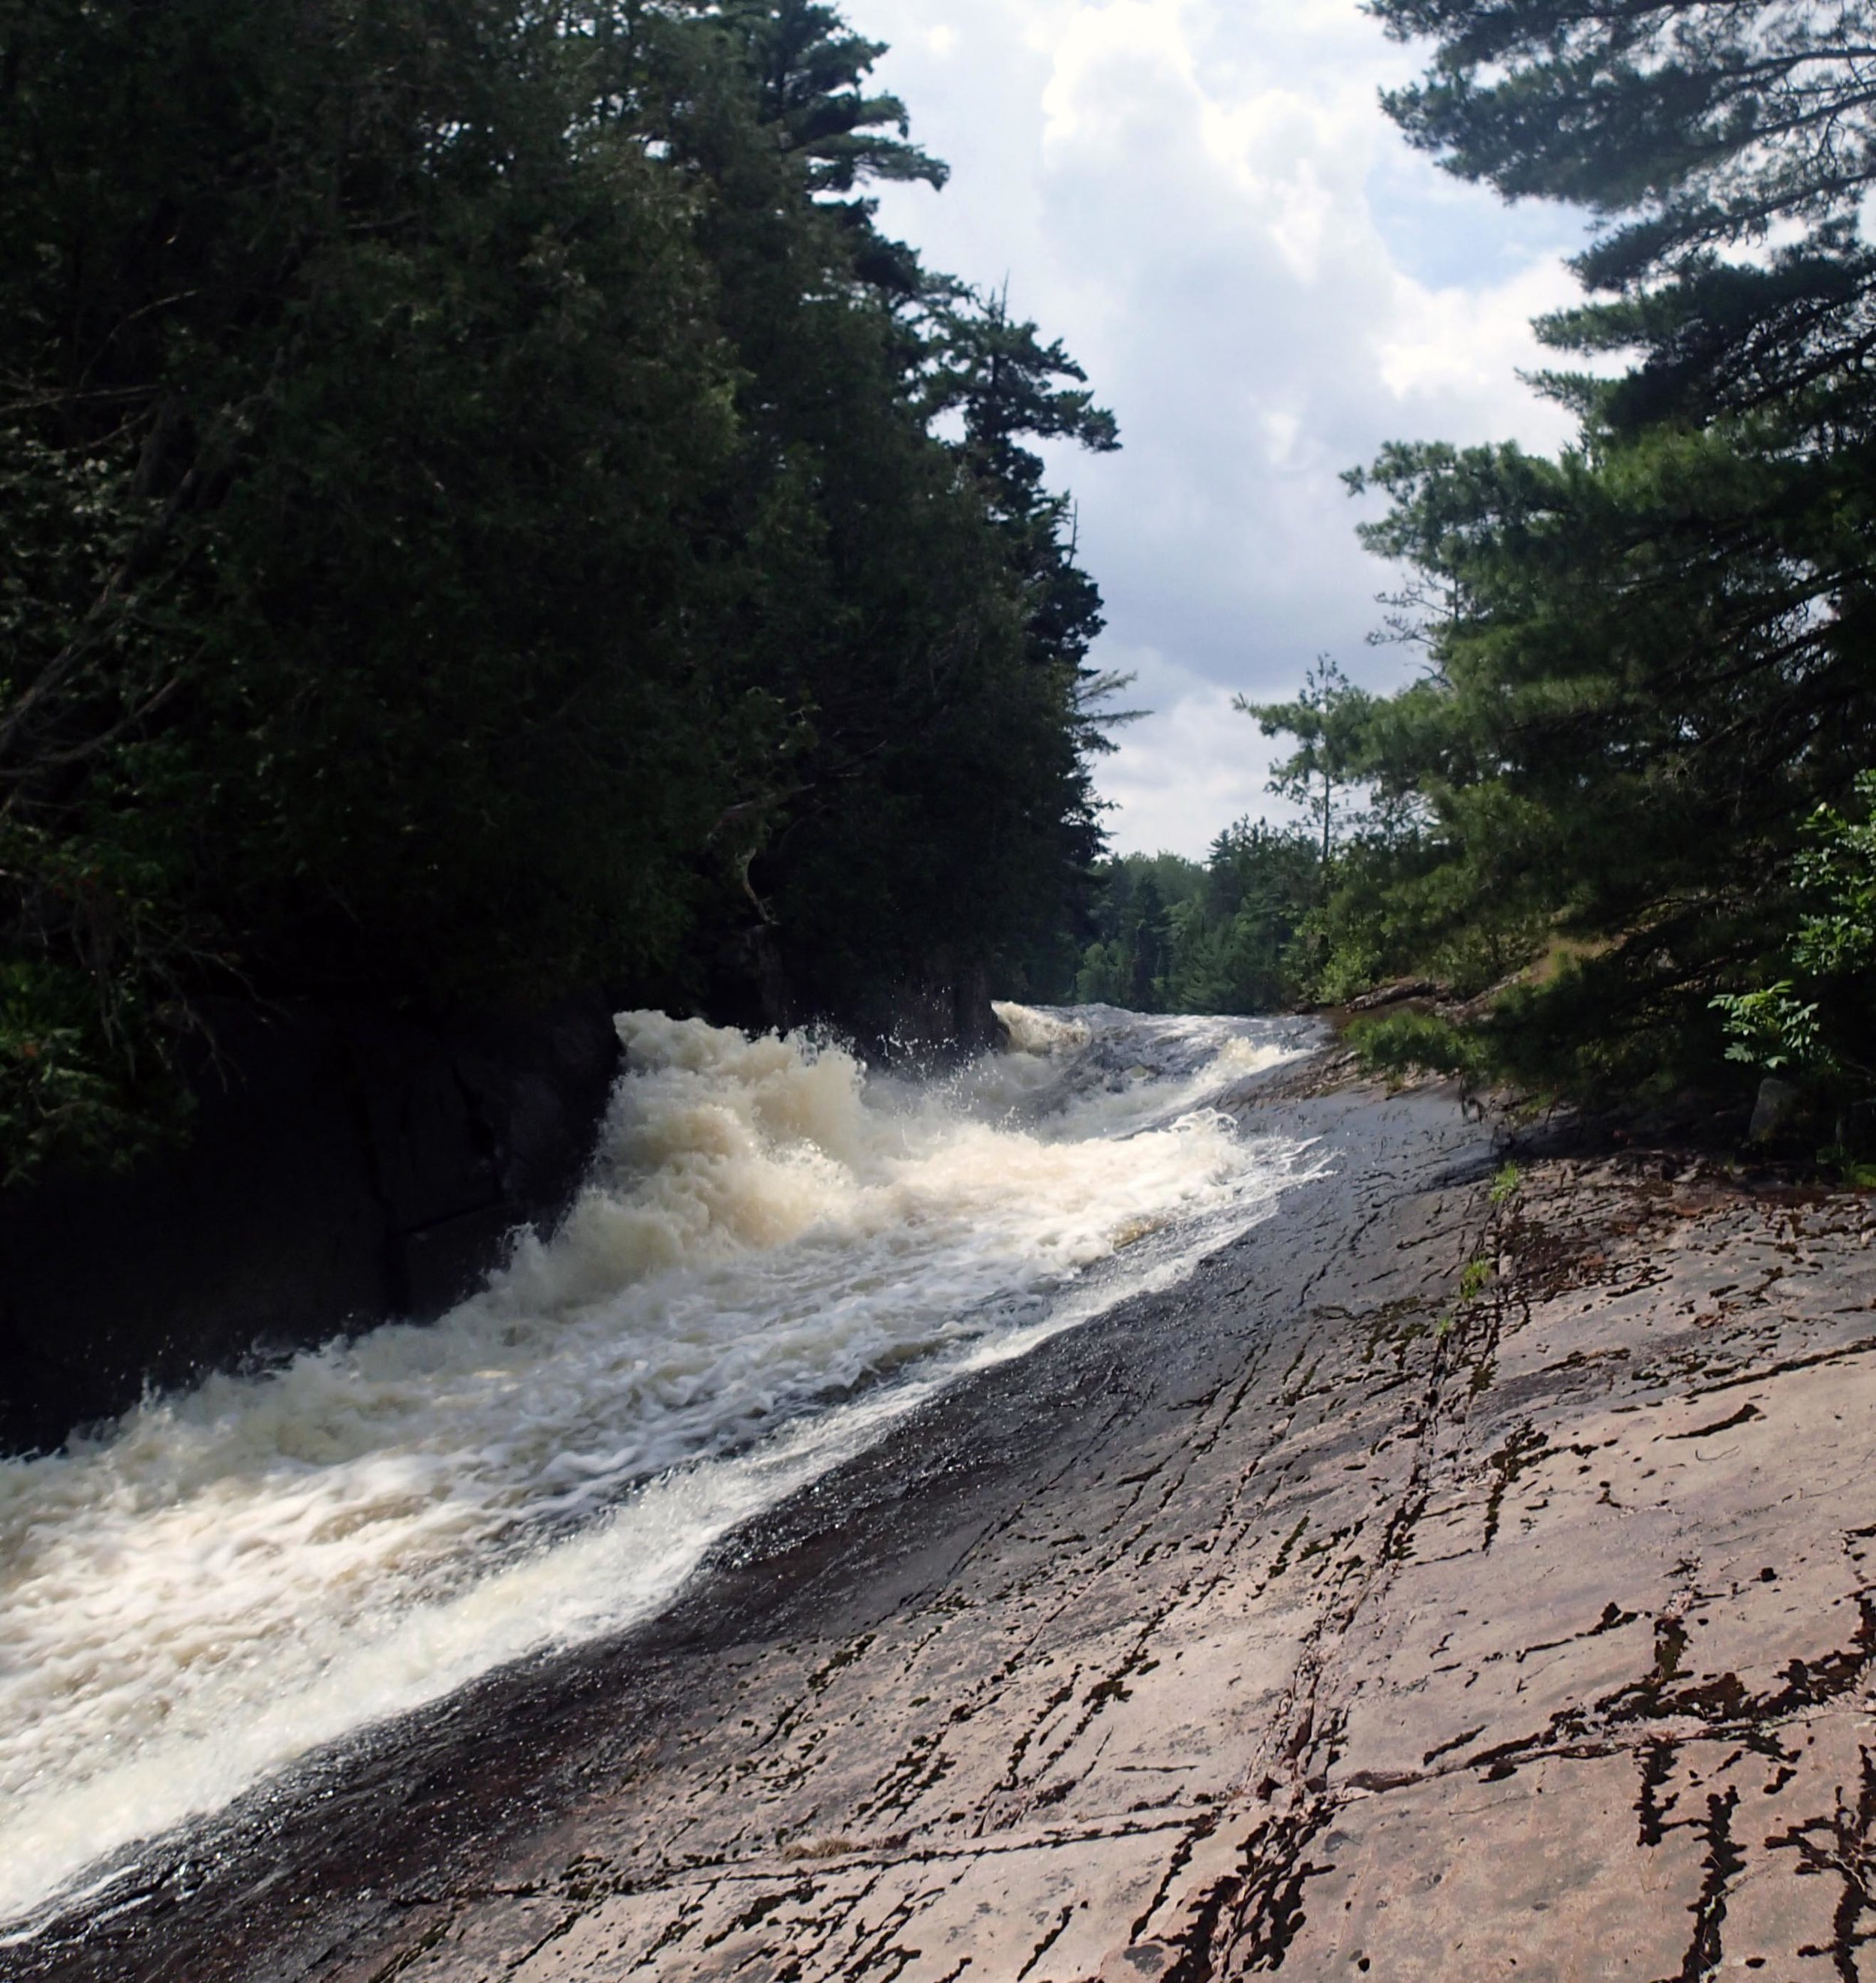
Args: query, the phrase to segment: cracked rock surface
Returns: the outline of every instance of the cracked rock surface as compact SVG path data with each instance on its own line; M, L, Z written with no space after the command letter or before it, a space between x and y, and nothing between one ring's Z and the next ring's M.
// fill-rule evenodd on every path
M174 1848L121 1913L56 1925L23 1955L21 1976L432 1983L637 1978L1186 1983L1285 1969L1307 1978L1858 1978L1876 1935L1876 1206L1854 1195L1761 1194L1587 1162L1535 1162L1494 1202L1490 1148L1449 1099L1425 1095L1297 1101L1261 1112L1270 1126L1321 1136L1335 1168L1170 1295L1139 1301L953 1390L878 1449L746 1533L655 1627L502 1677L272 1791Z

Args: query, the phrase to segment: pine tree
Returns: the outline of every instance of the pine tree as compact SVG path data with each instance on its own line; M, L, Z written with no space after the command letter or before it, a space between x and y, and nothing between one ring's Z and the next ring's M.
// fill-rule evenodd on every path
M1876 163L1864 79L1871 19L1857 6L1680 5L1587 12L1551 0L1376 0L1390 32L1438 43L1427 77L1388 100L1409 136L1453 170L1514 196L1569 198L1592 208L1598 233L1576 265L1590 296L1539 326L1560 353L1633 360L1619 377L1559 369L1539 383L1579 415L1578 442L1551 462L1510 446L1392 446L1351 483L1387 493L1393 512L1363 533L1371 548L1408 567L1430 667L1424 680L1363 713L1354 755L1383 792L1412 795L1411 831L1346 863L1327 916L1330 965L1347 980L1413 958L1475 988L1541 958L1545 968L1502 999L1490 1025L1503 1061L1539 1079L1631 1089L1713 1074L1723 1044L1710 1001L1776 971L1802 823L1820 805L1841 805L1870 757L1876 709L1876 590L1868 523L1876 507L1876 410L1867 380L1876 265L1852 222Z

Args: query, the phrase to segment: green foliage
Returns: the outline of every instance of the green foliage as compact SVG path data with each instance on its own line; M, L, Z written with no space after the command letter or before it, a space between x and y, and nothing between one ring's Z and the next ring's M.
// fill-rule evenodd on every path
M756 1017L847 1008L903 976L996 965L1070 913L1100 844L1087 772L1112 684L1086 666L1100 604L1026 436L1112 447L1116 430L1064 351L877 232L867 182L944 176L907 139L903 106L866 86L878 48L809 0L739 0L720 8L373 0L285 11L245 0L98 8L74 0L22 0L0 12L0 956L26 1070L0 1129L9 1162L92 1150L88 1121L155 1119L163 1059L206 993L440 1007L537 999L582 981Z
M1840 1145L1831 1145L1818 1152L1820 1162L1825 1169L1834 1172L1841 1183L1859 1192L1876 1190L1876 1163L1858 1159Z
M1772 1070L1798 1068L1828 1085L1868 1088L1876 1079L1867 1048L1876 1012L1871 970L1876 963L1876 772L1865 771L1854 781L1857 801L1869 816L1860 821L1823 806L1805 824L1808 841L1792 862L1794 891L1801 910L1784 957L1795 974L1746 992L1718 994L1711 1002L1726 1022L1729 1058Z
M1868 816L1857 821L1830 807L1821 808L1806 824L1811 844L1801 851L1793 865L1799 895L1811 904L1800 918L1791 951L1794 964L1810 978L1821 981L1856 979L1876 965L1876 770L1864 770L1854 779L1856 800Z
M1483 1071L1484 1057L1477 1039L1449 1021L1424 1012L1411 1011L1356 1021L1344 1037L1368 1069L1394 1076L1424 1071L1476 1076Z
M1081 1002L1106 1002L1147 1012L1257 1013L1283 1009L1297 1002L1307 983L1307 933L1320 888L1320 863L1311 836L1240 821L1217 837L1204 865L1169 854L1120 856L1095 870L1100 889L1093 914L1094 931L1075 978L1073 995Z
M1276 767L1269 788L1273 794L1301 808L1313 821L1321 862L1326 871L1337 846L1338 823L1344 840L1360 818L1350 817L1349 790L1360 780L1363 767L1363 741L1373 699L1350 682L1334 660L1324 655L1307 670L1304 689L1297 700L1289 704L1257 704L1241 696L1233 698L1236 709L1255 718L1265 737L1287 734L1298 740L1296 751Z
M1812 503L1782 464L1755 456L1736 434L1652 432L1542 463L1512 449L1390 450L1372 471L1397 507L1367 534L1374 549L1413 563L1444 593L1450 610L1427 630L1437 672L1395 700L1370 726L1370 760L1387 774L1414 781L1427 804L1420 871L1404 894L1429 952L1463 924L1475 931L1484 970L1517 968L1553 934L1612 952L1637 990L1665 973L1679 976L1691 1001L1752 941L1764 897L1756 871L1768 851L1790 845L1797 818L1839 778L1869 714L1860 654L1823 605L1842 570L1839 554L1794 557L1806 530L1834 535L1833 505Z
M1795 1062L1807 1066L1830 1065L1818 1017L1818 1002L1800 1002L1790 980L1781 980L1772 985L1744 993L1715 995L1711 1004L1723 1015L1730 1041L1727 1058L1776 1070Z
M1410 139L1464 178L1489 182L1508 197L1554 197L1589 206L1603 218L1603 235L1583 261L1597 283L1614 288L1661 268L1699 264L1711 250L1784 223L1824 233L1851 213L1876 172L1876 148L1864 118L1868 17L1861 7L1823 8L1811 0L1765 0L1747 10L1716 0L1661 0L1617 11L1586 9L1547 0L1374 0L1373 8L1397 38L1436 41L1438 52L1425 79L1384 99Z
M165 1075L142 1015L117 1009L107 1030L91 984L78 971L15 961L0 965L0 1145L7 1165L0 1182L9 1185L28 1179L55 1155L105 1169L122 1169L145 1153L160 1138L180 1132L187 1118L187 1098Z
M1846 972L1812 971L1796 948L1824 958L1832 920L1854 955L1868 901L1826 906L1858 858L1843 838L1807 843L1806 821L1841 817L1876 722L1876 567L1870 552L1876 414L1865 356L1876 262L1851 220L1876 166L1861 105L1861 15L1785 4L1743 12L1700 0L1591 15L1545 0L1375 0L1390 32L1437 43L1426 79L1388 100L1412 141L1508 196L1565 197L1591 206L1602 231L1577 265L1591 297L1539 326L1560 353L1634 359L1621 376L1560 371L1539 383L1580 416L1578 440L1551 460L1504 445L1393 444L1349 481L1391 502L1363 538L1404 574L1390 630L1424 649L1425 676L1397 695L1349 707L1332 755L1334 774L1407 802L1397 833L1340 855L1324 915L1322 984L1344 995L1369 978L1411 969L1498 997L1470 1034L1481 1062L1527 1085L1624 1097L1727 1080L1728 1031L1735 1056L1823 1065L1868 1027ZM1322 711L1269 711L1308 749L1327 747Z
M1520 1168L1514 1162L1507 1162L1500 1167L1495 1176L1489 1195L1490 1202L1495 1207L1502 1206L1516 1197L1521 1187L1521 1174Z

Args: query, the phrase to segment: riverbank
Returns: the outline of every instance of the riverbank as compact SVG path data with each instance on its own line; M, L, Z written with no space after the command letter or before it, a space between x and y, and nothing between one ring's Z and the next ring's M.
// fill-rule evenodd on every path
M295 1352L399 1318L434 1320L483 1282L526 1228L552 1230L568 1209L589 1160L622 1059L610 1005L596 989L533 1013L429 1024L379 1014L218 1008L189 1066L195 1102L182 1142L156 1148L126 1170L57 1171L0 1197L0 1457L58 1450L75 1430L115 1417L145 1396L195 1383L209 1372L279 1365Z
M663 1619L614 1643L509 1671L259 1794L142 1864L137 1879L12 1955L24 1978L1201 1978L1286 1968L1305 1977L1854 1975L1865 1931L1875 1795L1867 1690L1876 1630L1866 1559L1876 1518L1876 1258L1867 1199L1741 1190L1719 1176L1547 1159L1504 1189L1488 1138L1445 1095L1354 1093L1260 1107L1257 1126L1317 1137L1334 1166L1169 1295L1143 1297L953 1388L874 1450L734 1538Z

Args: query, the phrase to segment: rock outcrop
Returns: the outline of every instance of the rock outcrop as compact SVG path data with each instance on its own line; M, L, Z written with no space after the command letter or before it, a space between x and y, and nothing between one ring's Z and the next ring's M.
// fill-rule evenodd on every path
M739 1535L666 1617L618 1641L503 1674L179 1840L139 1850L134 1892L102 1920L75 1914L12 1956L28 1983L302 1979L302 1983L606 1983L619 1977L924 1983L1193 1983L1267 1973L1434 1983L1474 1978L1855 1978L1876 1939L1876 1210L1859 1195L1749 1190L1686 1166L1534 1162L1511 1189L1449 1100L1319 1098L1267 1111L1270 1126L1318 1136L1332 1169L1176 1292L1138 1301L960 1385L876 1450Z
M939 968L929 974L906 979L864 1000L850 1016L847 1028L866 1057L890 1064L940 1065L980 1052L1007 1047L1008 1033L993 1009L988 969L979 965L955 968Z
M78 1424L122 1410L146 1388L182 1383L210 1369L278 1355L394 1316L429 1319L462 1297L497 1261L515 1228L556 1219L582 1174L619 1061L609 1004L595 992L529 1018L433 1028L370 1017L228 1010L213 1015L216 1057L196 1075L199 1106L187 1146L159 1152L126 1175L55 1179L0 1203L0 1452L54 1447Z

